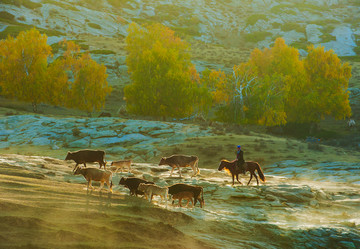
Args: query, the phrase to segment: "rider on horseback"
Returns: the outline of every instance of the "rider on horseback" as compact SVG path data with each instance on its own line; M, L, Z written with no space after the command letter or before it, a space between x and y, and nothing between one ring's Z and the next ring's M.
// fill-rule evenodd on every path
M247 165L243 157L243 151L241 150L241 146L239 145L237 146L237 150L236 154L237 154L236 164L242 174L245 174L247 169Z

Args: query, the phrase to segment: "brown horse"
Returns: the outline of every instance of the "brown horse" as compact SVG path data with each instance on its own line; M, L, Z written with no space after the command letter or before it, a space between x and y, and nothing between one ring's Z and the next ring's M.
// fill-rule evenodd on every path
M236 180L241 184L243 184L239 181L238 176L241 172L242 173L238 167L236 165L236 160L231 162L227 160L222 160L219 166L218 170L220 171L223 169L224 169L232 174L233 186L234 184L234 176L236 176ZM249 171L251 175L250 178L250 179L247 185L251 182L253 176L255 176L255 177L257 181L257 185L259 185L259 183L257 175L256 176L255 171L256 169L258 173L260 178L264 183L265 181L265 177L261 169L260 165L256 162L248 161L250 162L246 162L247 164L247 170L245 171Z

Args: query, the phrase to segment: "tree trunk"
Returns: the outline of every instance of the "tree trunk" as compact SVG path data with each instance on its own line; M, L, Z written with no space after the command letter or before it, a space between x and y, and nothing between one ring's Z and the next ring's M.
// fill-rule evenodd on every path
M37 106L36 102L32 102L33 112L37 113L38 109L37 111Z

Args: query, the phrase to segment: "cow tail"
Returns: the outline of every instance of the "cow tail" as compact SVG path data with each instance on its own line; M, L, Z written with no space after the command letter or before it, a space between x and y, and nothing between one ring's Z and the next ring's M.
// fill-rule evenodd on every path
M196 172L195 176L199 174L200 174L200 170L198 166L198 162L199 160L198 157L195 163L196 167Z

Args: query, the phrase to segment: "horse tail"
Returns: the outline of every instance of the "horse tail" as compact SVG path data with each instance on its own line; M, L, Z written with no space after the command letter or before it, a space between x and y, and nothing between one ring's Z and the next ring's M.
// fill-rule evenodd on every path
M265 181L266 180L264 175L259 164L257 163L256 162L257 166L256 164L256 169L259 175L260 178L264 183Z

